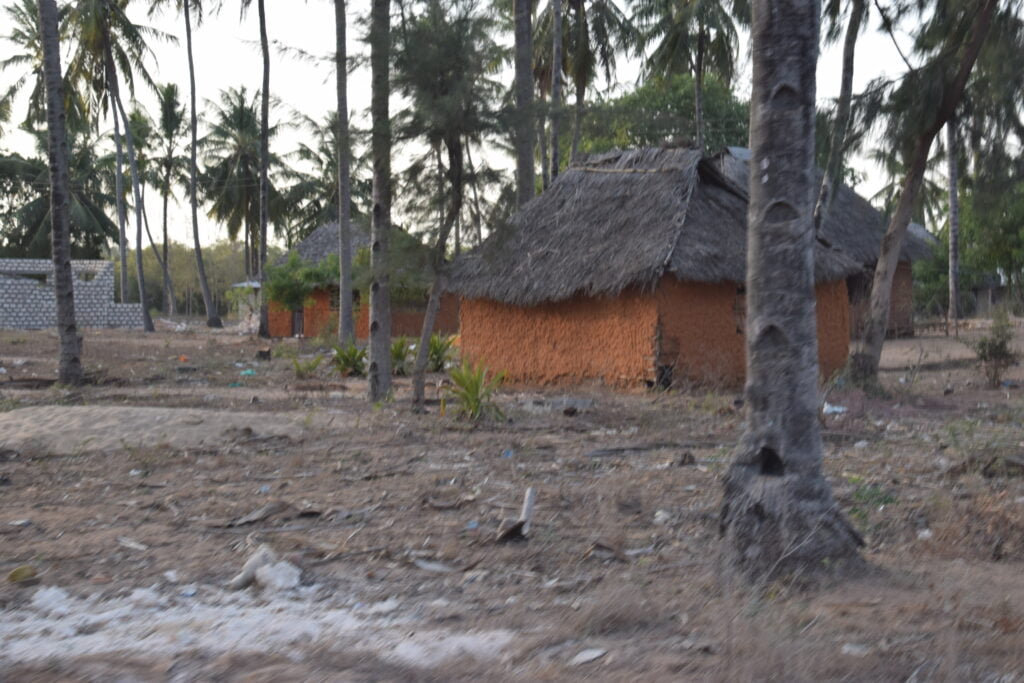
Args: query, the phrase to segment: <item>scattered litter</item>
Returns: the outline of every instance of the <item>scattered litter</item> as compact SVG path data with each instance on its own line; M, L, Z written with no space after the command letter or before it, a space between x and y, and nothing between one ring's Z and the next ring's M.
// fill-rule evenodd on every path
M183 587L179 594L183 597L193 597L198 593L198 588L195 584L191 584Z
M663 509L658 509L655 514L653 521L655 525L664 525L668 524L671 519L671 514L667 511Z
M123 536L119 536L116 540L119 545L133 550L142 551L148 550L149 546L130 538Z
M512 458L514 455L514 450L512 449L504 449L501 456L503 458Z
M190 359L185 355L179 355L178 357L178 361L183 363L187 363Z
M298 586L301 578L301 570L292 563L285 561L269 564L265 564L258 567L255 572L255 582L265 589L278 590L288 590Z
M14 520L8 523L10 526L21 527L27 527L31 525L31 521L27 519L17 519L19 520Z
M479 527L479 522L476 520L470 520L465 524L465 529L469 531L477 530Z
M129 476L135 477L140 476L144 474L143 470L139 469L133 469L129 471Z
M536 496L536 489L529 486L524 495L524 500L518 520L504 519L499 527L496 539L499 543L512 540L526 540L530 528Z
M22 565L10 571L7 575L6 580L10 583L25 583L30 582L37 578L38 574L35 568L29 565Z
M264 544L259 546L255 552L250 556L243 566L242 571L231 580L227 585L228 589L237 590L247 587L252 584L256 577L256 572L260 567L275 563L278 559L276 553L268 546Z
M267 484L263 484L257 489L258 493L262 494L266 494L270 492L271 490L271 486Z
M238 388L244 386L242 383L238 382L232 382L227 385L230 388Z
M457 571L455 568L440 562L415 558L417 559L413 559L413 564L422 570L438 573L449 573Z
M256 371L252 368L248 368L248 369L243 370L238 374L241 376L254 376L256 375Z
M917 534L917 538L920 540L930 540L933 536L933 532L929 529L921 529Z
M843 414L848 411L847 407L840 405L832 404L825 402L823 406L823 413L827 415L834 415Z
M864 449L868 447L869 443L867 440L859 440L861 441L857 441L854 445L854 448L859 449Z
M162 574L165 580L171 583L177 583L179 580L179 573L175 570L167 570Z
M580 652L570 660L569 664L572 666L578 666L592 662L605 656L607 652L606 650L598 648L591 648Z

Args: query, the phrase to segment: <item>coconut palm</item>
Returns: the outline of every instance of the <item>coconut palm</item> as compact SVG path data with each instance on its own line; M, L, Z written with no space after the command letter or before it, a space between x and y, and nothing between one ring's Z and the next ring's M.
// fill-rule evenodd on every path
M188 183L194 254L196 261L198 279L207 317L206 326L217 329L222 326L209 286L199 237L198 216L198 166L197 161L198 123L196 83L192 38L192 21L194 12L197 25L202 23L204 12L203 0L151 0L151 14L167 6L172 6L182 13L185 26L187 60L189 69L189 125L190 131Z
M226 225L229 239L235 240L242 232L245 242L246 276L258 276L259 266L260 180L261 169L260 117L257 110L259 94L250 97L244 88L221 91L219 103L211 103L206 120L208 132L199 142L205 169L201 180L206 201L210 204L209 215ZM283 208L281 195L272 184L269 189L271 214L278 219ZM278 157L271 157L271 164L276 168L283 167ZM277 136L277 125L268 130L270 137Z
M346 0L334 0L335 18L335 63L337 108L335 114L336 144L335 148L337 187L337 203L339 207L339 324L338 333L339 343L346 345L355 343L355 336L352 270L353 257L352 249L351 196L352 185L350 164L351 146L347 98L347 77L348 67L346 37Z
M631 0L634 10L633 21L637 28L639 49L646 53L643 70L645 76L663 76L689 71L694 77L695 101L695 143L700 150L704 148L705 129L703 99L703 79L708 72L713 72L728 85L735 75L738 57L739 27L750 25L750 0Z
M535 130L533 112L532 37L532 0L514 0L515 70L515 144L517 164L517 204L521 206L535 196L535 172L534 149Z
M58 11L54 0L39 0L38 11L44 62L51 196L52 256L54 265L58 336L60 341L60 352L58 378L61 383L69 385L81 384L84 378L81 363L81 343L76 326L69 238L68 193L69 185L67 155L67 137L65 131L66 115L64 111L63 78L60 66L60 47L58 29Z
M178 86L172 83L168 83L161 86L158 92L160 111L159 123L156 130L157 140L160 150L156 181L162 201L162 240L163 262L165 269L164 294L164 312L169 315L175 314L175 299L170 275L168 221L168 212L169 200L174 193L173 188L187 181L187 159L179 153L179 146L184 124L184 106L180 103Z

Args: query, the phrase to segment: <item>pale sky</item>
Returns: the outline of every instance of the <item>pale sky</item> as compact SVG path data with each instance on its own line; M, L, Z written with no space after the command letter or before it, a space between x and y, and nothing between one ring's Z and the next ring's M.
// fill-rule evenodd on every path
M202 113L207 99L215 99L221 89L244 86L252 93L261 88L262 66L259 48L259 31L255 2L244 20L239 19L238 2L228 2L218 15L207 15L204 23L193 30L199 109ZM334 6L329 0L266 0L269 40L325 58L334 55ZM285 105L319 120L336 106L332 64L328 62L310 63L273 49L270 80L270 92ZM178 82L183 101L187 106L188 79L183 20L173 12L150 19L145 16L145 3L135 3L133 19L179 37L178 45L154 43L151 73L157 82ZM874 22L858 41L854 93L862 89L872 79L880 75L895 76L905 71L902 62L889 37L878 32ZM841 43L824 50L818 65L818 101L823 102L838 95L841 64ZM365 54L363 19L369 14L370 0L348 0L348 56ZM349 75L348 106L356 116L365 116L370 99L368 63ZM172 212L169 229L172 241L191 242L191 227L186 204ZM886 182L874 166L861 160L853 162L867 177L857 190L868 198ZM224 236L223 228L207 218L200 209L201 240L206 244ZM23 152L31 151L26 136L10 127L0 145ZM630 87L636 76L637 62L620 57L618 79L622 87ZM302 130L287 129L274 144L279 154L294 150ZM741 98L750 95L748 46L743 45L743 68L736 82ZM153 116L158 112L155 95L141 86L136 92L143 107ZM150 216L159 216L156 192L149 194ZM491 164L512 169L514 160L492 157ZM0 40L0 61L11 53L11 45ZM24 102L15 104L12 121L24 116ZM16 75L0 73L0 86L7 86ZM289 115L286 107L277 108L277 118L284 120ZM504 75L511 82L511 68ZM898 35L907 46L909 38ZM399 108L393 100L392 114ZM3 5L11 5L14 0L4 0Z

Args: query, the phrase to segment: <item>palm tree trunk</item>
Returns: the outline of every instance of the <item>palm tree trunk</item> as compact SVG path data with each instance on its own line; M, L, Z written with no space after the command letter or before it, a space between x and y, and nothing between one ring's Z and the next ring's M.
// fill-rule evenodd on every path
M146 187L144 183L141 187L142 205L142 214L145 231L148 240L162 274L165 311L168 291L170 291L170 296L173 300L173 291L171 287L169 270L167 266L166 257L166 224L165 227L165 241L162 248L164 252L163 258L160 251L157 248L151 232L145 200L145 191Z
M934 119L919 135L910 157L910 164L900 192L899 200L882 241L873 279L868 317L860 339L851 352L851 378L859 384L877 384L880 358L887 328L892 286L900 251L923 180L929 153L934 138L945 123L952 118L963 94L972 69L991 26L998 0L986 0L974 15L973 24L960 58L955 77L944 86Z
M552 43L552 62L551 117L551 181L553 182L558 177L560 161L559 136L562 105L562 25L563 21L562 0L553 0L552 5L553 32Z
M946 124L948 159L949 191L949 216L948 289L949 297L947 318L953 322L955 337L959 332L959 215L956 118L952 116Z
M474 229L476 237L476 245L482 244L482 213L479 194L479 178L471 156L471 145L470 140L466 139L464 146L466 157L466 161L471 179L471 186L473 193L473 207Z
M531 0L514 0L515 36L515 88L516 110L515 139L517 166L517 202L520 207L535 196L535 180L533 102Z
M695 65L694 81L695 123L696 138L695 142L697 149L703 152L705 147L704 114L704 91L703 87L704 75L705 46L706 44L704 27L701 26L698 33L698 42Z
M260 205L258 278L261 284L260 295L260 308L259 337L269 338L268 303L264 292L266 275L267 244L269 217L269 182L268 178L269 160L269 100L270 58L266 23L265 4L264 0L258 0L258 7L261 47L263 59L263 74L261 98L260 166L259 207Z
M41 29L46 94L51 212L51 238L58 334L60 347L58 373L58 382L71 386L80 385L84 379L81 357L81 339L77 332L70 251L69 203L70 199L65 110L58 30L58 11L54 0L38 0L38 10Z
M461 138L457 135L445 141L448 154L448 178L451 191L451 202L444 220L440 226L432 258L432 266L435 278L431 289L415 360L412 379L413 387L413 408L422 411L425 395L425 376L428 359L430 338L433 332L440 306L440 302L446 288L445 257L448 238L461 213L464 197L463 151Z
M538 116L537 124L540 150L540 154L542 174L542 190L547 190L551 183L550 166L550 159L548 145L548 139L546 127L546 115L542 111Z
M373 202L371 232L371 272L369 328L368 396L371 403L389 399L391 391L391 360L390 353L391 319L389 283L389 254L391 187L391 132L389 112L390 78L390 0L372 0L370 31L371 57L371 150L373 161Z
M338 127L337 134L337 159L339 218L339 342L344 345L355 343L354 310L353 302L351 200L350 158L351 150L347 101L346 0L335 0L336 38L336 57L335 61L336 75Z
M818 46L819 2L803 0L756 0L753 5L752 50L754 76L751 98L751 168L772 168L764 174L751 174L748 247L746 349L747 356L746 427L726 477L720 521L725 566L743 578L761 585L780 576L818 572L839 562L856 561L862 540L840 513L822 471L823 448L818 419L818 361L815 314L813 213L815 96L815 72Z
M573 135L571 145L570 164L577 159L582 132L582 126L585 113L585 106L586 80L582 73L577 73L575 79L575 111ZM576 7L577 33L577 50L581 51L586 41L587 24L582 1Z
M115 184L116 206L119 230L119 283L120 303L128 302L127 291L128 278L127 259L126 211L124 195L123 164L122 138L120 132L120 118L118 113L113 111L115 147Z
M192 228L198 277L207 318L206 325L211 328L221 328L222 323L213 302L206 274L199 236L197 190L197 115L195 71L193 53L190 7L190 0L183 0L190 88L190 132L191 136L189 190Z
M112 56L108 53L108 61L111 77L110 81L111 97L117 109L116 116L118 111L125 127L125 138L127 149L135 207L134 211L136 220L136 244L135 257L139 296L143 320L143 328L145 332L154 332L155 328L148 309L144 276L143 259L143 229L142 202L137 160L134 150L133 134L129 125L129 120L120 97L116 75L114 71Z
M244 226L244 251L245 271L246 279L251 281L252 275L252 261L250 245L251 239L250 228L247 220Z
M832 133L828 159L822 179L814 214L816 235L820 233L829 212L843 159L851 108L855 50L866 5L865 0L852 0L850 17L844 39L841 85L837 106L836 117Z
M165 174L164 185L164 191L162 194L162 222L163 240L162 244L163 260L163 265L165 274L164 295L164 309L165 315L172 316L176 314L176 302L173 289L173 283L170 276L169 261L168 218L168 214L170 179L169 169Z

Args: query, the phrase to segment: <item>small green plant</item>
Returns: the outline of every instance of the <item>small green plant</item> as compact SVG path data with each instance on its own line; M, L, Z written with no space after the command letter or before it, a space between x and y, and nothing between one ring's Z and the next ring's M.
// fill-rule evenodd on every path
M981 362L989 386L994 388L999 386L1004 372L1016 360L1016 355L1010 347L1013 331L1006 308L998 307L993 314L992 326L988 334L969 344Z
M292 359L292 363L296 379L307 379L313 376L324 358L318 354L311 359L303 361L296 357Z
M346 377L352 376L357 377L365 376L367 352L353 343L351 343L345 346L339 345L333 345L334 355L332 361L335 369L341 376Z
M501 372L489 377L489 371L481 362L474 366L464 362L460 367L453 368L450 374L452 383L448 391L455 401L455 411L459 416L472 421L477 421L485 417L502 418L503 414L493 399L498 388L504 380L505 373Z
M450 359L452 347L454 343L454 337L435 333L430 338L428 349L428 367L431 372L443 372L447 363Z
M874 507L895 503L897 499L892 493L875 484L862 484L855 489L852 495L852 499L856 502L867 506Z
M407 337L402 336L393 340L391 346L391 361L393 374L397 376L404 376L408 374L411 369L409 365L409 360L411 349L411 342Z
M313 339L313 343L316 348L325 349L331 348L333 344L337 343L339 327L339 318L337 313L331 313L318 333Z
M297 346L290 344L279 344L273 347L272 354L272 358L285 358L294 359L298 357L298 350Z

